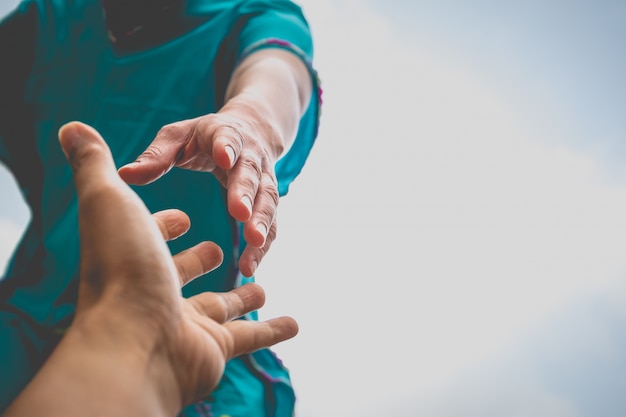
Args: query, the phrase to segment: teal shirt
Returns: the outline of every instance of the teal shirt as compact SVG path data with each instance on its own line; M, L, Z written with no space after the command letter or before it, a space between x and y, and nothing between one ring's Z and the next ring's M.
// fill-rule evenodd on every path
M235 66L244 56L261 48L284 48L301 57L310 69L315 91L320 92L316 74L312 67L313 49L310 30L300 8L290 1L227 1L189 0L172 37L156 44L128 50L116 49L108 37L99 1L32 0L22 2L15 13L0 22L0 56L4 57L0 103L0 158L14 174L31 212L31 221L0 285L0 304L19 311L22 317L48 329L62 328L70 323L77 294L79 248L77 201L71 171L58 144L57 131L65 123L75 119L91 125L106 139L118 167L131 162L150 144L159 129L165 124L218 111L222 104L225 88ZM188 233L169 244L173 254L204 240L214 241L224 249L224 262L218 269L194 281L183 289L187 296L202 291L226 291L240 284L242 278L237 269L237 258L245 243L239 239L241 227L227 214L224 189L211 174L174 169L155 183L134 188L152 212L168 208L178 208L190 215L192 227ZM316 138L320 108L320 94L313 94L309 107L302 119L295 143L276 166L280 194L285 196L291 183L302 169Z

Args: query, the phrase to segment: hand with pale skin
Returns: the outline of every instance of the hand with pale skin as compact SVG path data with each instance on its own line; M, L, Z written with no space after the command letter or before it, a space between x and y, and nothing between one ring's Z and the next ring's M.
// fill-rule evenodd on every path
M249 284L225 293L202 293L188 299L181 296L180 286L220 265L223 253L215 243L204 242L172 256L166 242L185 233L190 226L190 219L180 210L167 210L151 215L141 200L118 175L110 152L102 137L92 128L76 121L62 127L59 133L60 143L72 167L78 195L81 254L79 297L74 321L57 347L34 378L6 412L5 417L40 415L43 409L47 416L109 415L120 416L174 416L186 405L206 395L215 388L223 373L226 361L241 354L273 345L296 335L299 328L293 319L285 317L259 322L235 319L264 305L264 292L257 284Z
M276 214L279 198L275 169L276 162L291 145L296 135L299 121L305 110L311 96L312 85L310 75L304 63L293 54L281 49L263 49L248 56L234 71L226 93L225 105L216 113L174 123L164 126L146 150L132 163L120 168L119 174L128 184L143 185L153 182L175 167L199 171L212 172L227 190L228 211L233 218L244 223L244 235L247 245L239 260L239 268L243 275L251 277L276 237Z

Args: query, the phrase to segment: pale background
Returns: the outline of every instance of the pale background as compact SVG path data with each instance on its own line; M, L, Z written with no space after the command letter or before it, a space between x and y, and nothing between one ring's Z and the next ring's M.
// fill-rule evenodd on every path
M267 292L267 305L260 311L261 319L289 313L300 322L301 334L275 348L291 371L298 397L298 417L614 417L626 416L626 116L626 2L598 0L461 1L300 0L310 21L317 47L316 64L325 91L320 135L309 162L280 206L278 239L256 276ZM3 263L20 234L28 216L7 173L0 178L3 201L0 208L1 251Z

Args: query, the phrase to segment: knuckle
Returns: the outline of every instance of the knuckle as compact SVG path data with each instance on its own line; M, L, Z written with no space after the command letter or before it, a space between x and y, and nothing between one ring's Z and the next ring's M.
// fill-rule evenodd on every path
M185 138L188 134L188 129L185 127L177 123L172 123L165 125L158 130L157 136L160 136L170 140L177 139Z
M248 170L256 173L257 177L261 177L262 175L262 165L258 158L252 157L248 154L249 155L244 155L240 156L241 162L246 169Z
M276 181L270 176L264 174L262 181L262 185L264 194L271 200L275 207L278 205L280 196L278 190Z
M239 186L243 189L245 194L252 194L248 196L254 197L254 196L259 188L259 179L255 176L243 176L238 179ZM254 201L254 198L251 199Z
M269 247L269 244L276 239L278 230L276 221L274 221L269 228L266 240L267 243L266 243L265 247Z
M246 135L242 132L242 128L238 126L235 124L229 124L228 127L232 132L233 133L232 138L236 144L240 149L244 147L244 145L248 142L246 139Z
M163 155L164 153L160 146L159 146L155 144L151 145L142 152L138 159L160 159Z

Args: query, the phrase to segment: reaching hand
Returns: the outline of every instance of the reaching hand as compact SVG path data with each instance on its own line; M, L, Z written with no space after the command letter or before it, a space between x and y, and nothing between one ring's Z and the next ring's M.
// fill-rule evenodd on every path
M161 129L152 143L134 162L121 168L118 173L127 182L133 184L145 184L154 181L169 171L174 166L191 170L212 172L224 187L228 188L228 210L235 219L245 223L244 234L248 247L240 259L240 268L244 275L251 276L276 236L275 216L278 203L278 191L274 168L275 163L280 154L281 149L268 149L267 142L259 139L276 135L270 124L257 122L260 118L249 105L232 103L220 112L168 125ZM245 120L255 120L254 124Z
M78 122L72 122L62 127L59 134L60 143L72 167L78 194L81 249L80 286L76 317L56 354L56 362L87 356L78 365L89 369L89 358L99 361L95 368L111 371L103 362L112 362L111 367L120 369L132 376L122 380L130 384L136 374L128 370L139 369L139 378L147 379L132 388L147 390L154 397L167 404L163 406L174 411L206 394L215 387L222 375L226 361L238 355L272 345L295 336L299 327L289 316L261 322L233 320L264 305L264 293L257 284L249 284L226 293L203 293L188 299L181 297L180 286L218 266L222 259L222 252L214 243L204 242L171 257L166 241L185 233L190 224L186 214L176 210L168 210L151 215L141 200L118 176L108 146L93 128Z
M308 68L298 56L280 48L264 48L248 55L234 70L226 90L226 104L216 113L167 125L160 130L151 144L134 162L120 168L119 174L127 183L141 185L155 181L174 167L178 167L198 171L212 172L227 190L228 211L233 218L244 223L244 237L247 244L239 260L239 269L245 276L252 276L276 237L276 213L279 200L278 186L275 171L275 164L285 150L290 147L297 133L300 119L308 105L312 91L311 77Z

